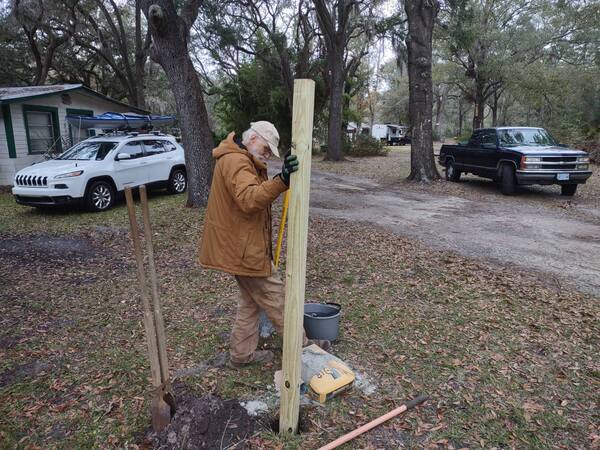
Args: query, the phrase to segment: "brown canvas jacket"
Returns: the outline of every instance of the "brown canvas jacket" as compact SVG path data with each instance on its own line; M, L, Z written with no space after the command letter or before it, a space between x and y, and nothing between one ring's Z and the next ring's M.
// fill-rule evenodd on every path
M252 156L247 150L237 145L233 132L213 150L213 156L216 160L200 246L199 262L204 267L243 276L266 277L271 275L271 266L272 254L271 203L288 188L279 177L269 180L266 165Z

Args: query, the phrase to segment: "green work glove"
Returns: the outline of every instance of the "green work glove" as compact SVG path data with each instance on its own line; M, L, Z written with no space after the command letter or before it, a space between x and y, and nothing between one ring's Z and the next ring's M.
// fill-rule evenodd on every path
M283 182L289 187L290 181L290 174L298 170L299 163L296 155L287 154L284 158L284 160L281 173L279 174Z

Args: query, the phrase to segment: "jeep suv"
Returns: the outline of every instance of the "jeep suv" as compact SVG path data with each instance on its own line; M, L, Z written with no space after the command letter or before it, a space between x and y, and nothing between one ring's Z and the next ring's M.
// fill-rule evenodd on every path
M76 203L83 203L90 211L103 211L112 207L118 194L122 193L126 186L135 187L142 185L165 187L173 194L184 193L188 184L183 149L176 141L174 137L158 133L146 134L130 133L101 135L84 140L54 159L34 164L18 172L15 176L12 192L17 203L37 207L46 207Z

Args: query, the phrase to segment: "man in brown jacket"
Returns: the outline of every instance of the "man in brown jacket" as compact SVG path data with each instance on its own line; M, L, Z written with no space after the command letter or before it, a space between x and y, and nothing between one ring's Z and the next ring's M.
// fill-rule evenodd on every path
M259 335L259 313L262 308L279 333L283 333L284 288L272 262L272 244L271 203L282 193L288 189L291 173L297 170L298 162L295 154L285 157L281 173L269 180L267 174L267 161L272 154L278 157L279 134L272 123L264 121L252 122L250 129L244 132L240 141L233 132L212 151L216 161L202 236L199 261L202 266L226 272L234 275L240 290L236 317L230 340L230 366L239 368L248 364L272 361L273 353L269 351L256 351ZM329 341L309 341L304 335L304 345L315 343L327 350L330 346Z

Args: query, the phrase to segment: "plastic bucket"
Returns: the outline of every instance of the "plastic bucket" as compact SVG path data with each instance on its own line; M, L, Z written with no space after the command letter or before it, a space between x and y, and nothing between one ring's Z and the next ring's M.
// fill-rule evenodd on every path
M304 306L304 327L306 334L309 339L317 339L333 341L337 339L339 331L341 305L334 303L306 303Z

